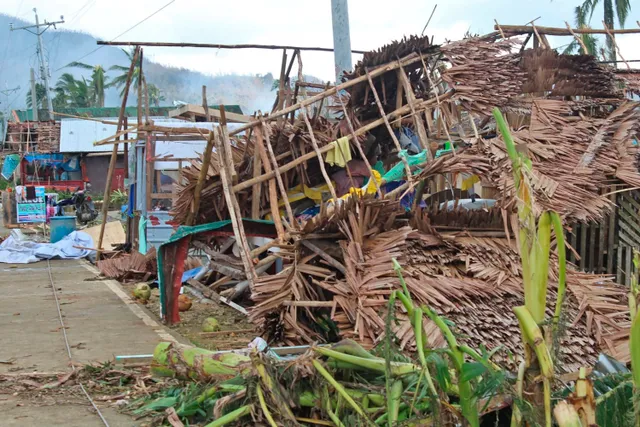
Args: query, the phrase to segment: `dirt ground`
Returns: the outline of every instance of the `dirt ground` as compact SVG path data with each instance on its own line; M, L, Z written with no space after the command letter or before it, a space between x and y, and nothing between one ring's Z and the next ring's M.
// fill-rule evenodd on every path
M180 313L181 323L168 327L186 338L195 346L211 350L227 350L245 348L253 339L260 335L255 330L255 326L247 320L247 316L224 304L201 302L195 297L188 295L191 299L192 305L188 311ZM160 321L159 289L155 288L152 291L150 300L144 306L154 315L156 320ZM212 317L218 320L220 331L214 334L202 333L202 322L208 317ZM131 295L136 284L130 283L121 285Z

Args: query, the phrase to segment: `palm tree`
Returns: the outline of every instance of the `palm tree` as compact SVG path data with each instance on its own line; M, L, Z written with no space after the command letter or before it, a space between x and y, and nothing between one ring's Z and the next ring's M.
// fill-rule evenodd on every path
M160 102L166 100L166 98L161 94L161 90L154 84L148 84L147 88L147 92L149 100L149 103L157 107L159 107Z
M604 11L604 24L610 29L614 29L615 25L614 16L616 16L620 27L624 28L625 22L631 10L630 0L602 0ZM578 7L576 11L577 18L586 24L590 21L601 0L585 0L582 6ZM613 36L606 35L606 40L608 61L616 61L616 54ZM587 19L587 14L589 18Z
M122 73L114 78L113 78L111 82L107 84L107 87L117 87L119 90L121 87L120 96L123 97L124 95L124 86L125 86L130 66L113 65L115 66L110 67L109 70L114 70L119 71ZM140 67L138 61L134 66L131 85L133 88L135 93L137 94L138 83L140 78ZM129 49L131 50L121 49L125 54L129 60L129 62L133 61L134 52L134 48Z
M100 65L92 66L84 63L76 62L72 62L66 66L80 68L93 71L92 72L90 80L91 96L91 103L96 107L104 107L105 97L105 90L108 86L108 81L109 79L106 75L106 70Z
M36 91L37 103L36 105L37 109L41 109L46 108L47 103L46 96L46 91L45 86L39 83L36 83ZM32 94L30 90L26 93L26 104L29 109L33 108L32 107Z
M55 88L57 102L63 104L68 107L74 107L79 108L92 106L91 97L92 99L92 89L90 83L88 83L84 77L80 80L76 80L72 74L68 73L65 73L60 76Z

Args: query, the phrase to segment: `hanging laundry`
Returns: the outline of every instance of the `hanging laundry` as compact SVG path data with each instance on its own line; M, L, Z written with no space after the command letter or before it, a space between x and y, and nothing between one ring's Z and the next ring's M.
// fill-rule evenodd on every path
M352 158L348 137L343 137L335 141L331 142L333 149L326 153L325 162L331 164L329 165L334 166L344 167Z

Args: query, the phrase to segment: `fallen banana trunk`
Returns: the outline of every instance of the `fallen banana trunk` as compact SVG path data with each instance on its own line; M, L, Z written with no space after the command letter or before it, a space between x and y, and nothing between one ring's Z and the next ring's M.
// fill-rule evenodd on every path
M206 381L214 379L221 380L234 377L251 369L251 360L249 356L236 353L215 352L191 346L167 342L161 342L155 347L151 369L152 373L157 376L191 379Z

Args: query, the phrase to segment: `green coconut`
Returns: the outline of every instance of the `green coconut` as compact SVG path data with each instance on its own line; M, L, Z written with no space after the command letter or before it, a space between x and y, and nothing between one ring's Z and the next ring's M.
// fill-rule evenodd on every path
M145 283L141 283L137 284L133 291L133 294L135 298L143 301L147 301L150 298L151 294L151 289L149 285Z
M203 322L202 328L203 332L214 332L219 330L220 329L218 321L215 318L211 317L207 317Z

